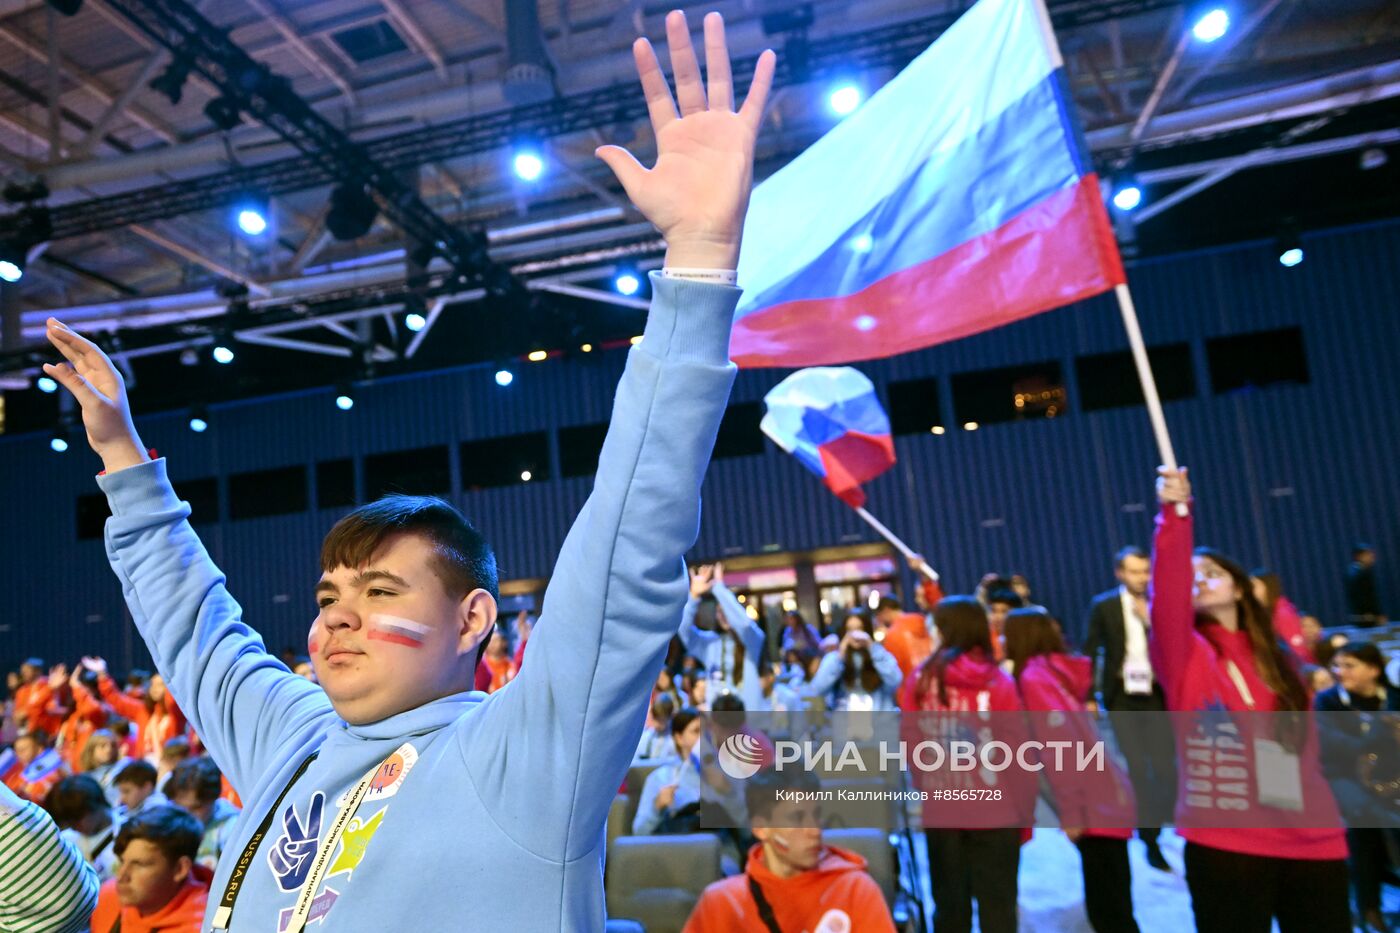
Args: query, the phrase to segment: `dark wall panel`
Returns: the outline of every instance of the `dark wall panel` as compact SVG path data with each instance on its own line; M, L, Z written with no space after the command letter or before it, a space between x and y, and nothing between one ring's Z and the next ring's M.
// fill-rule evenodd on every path
M1388 466L1400 461L1400 407L1391 402L1390 374L1400 338L1400 222L1309 236L1304 264L1283 270L1266 243L1140 262L1129 273L1148 345L1189 344L1198 394L1165 405L1177 453L1197 480L1200 540L1280 571L1294 600L1332 622L1343 617L1342 576L1353 539L1369 539L1380 548L1382 588L1394 612L1400 601L1400 489ZM1111 583L1110 555L1119 545L1149 543L1153 513L1152 471L1159 458L1141 405L1082 412L1075 383L1075 358L1126 348L1115 303L1104 297L945 346L861 366L882 393L891 380L936 379L946 435L910 434L896 439L900 464L868 487L871 510L927 556L951 590L969 590L986 570L1025 572L1039 597L1076 629L1088 598ZM481 528L498 549L503 579L546 576L570 523L592 486L592 476L562 477L555 429L606 422L625 354L610 352L517 367L515 383L500 389L486 367L382 382L363 388L351 413L335 409L330 391L215 408L208 433L194 435L179 415L142 419L143 438L167 457L175 483L217 477L221 513L198 529L252 622L275 648L301 646L311 617L320 537L350 505L266 517L229 519L229 475L352 457L362 496L365 456L442 445L450 452L451 497ZM97 650L120 666L147 661L132 632L100 541L76 539L76 509L100 465L76 443L66 456L50 453L45 435L0 438L0 584L0 664L30 652L69 659ZM766 443L762 452L719 459L709 470L697 557L714 558L873 541L873 533L793 460ZM970 433L952 421L951 376L1046 360L1059 362L1069 396L1068 410L1054 419L989 425ZM1211 391L1205 346L1210 338L1301 326L1311 382L1217 395ZM550 480L461 492L461 443L538 430L550 432ZM785 372L741 372L732 403L758 402Z

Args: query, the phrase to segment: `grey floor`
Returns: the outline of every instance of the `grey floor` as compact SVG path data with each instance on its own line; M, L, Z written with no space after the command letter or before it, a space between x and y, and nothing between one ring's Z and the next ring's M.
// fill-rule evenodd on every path
M1023 847L1018 881L1019 933L1092 933L1083 905L1081 866L1077 850L1058 829L1036 829L1032 840ZM1129 843L1135 915L1142 933L1189 933L1194 927L1182 863L1183 840L1167 828L1159 839L1172 873L1157 871L1147 864L1142 844L1135 839ZM1387 887L1383 893L1383 909L1396 930L1395 918L1400 914L1400 890ZM926 871L926 855L920 833L915 842L921 869ZM929 898L926 875L923 884L925 899Z

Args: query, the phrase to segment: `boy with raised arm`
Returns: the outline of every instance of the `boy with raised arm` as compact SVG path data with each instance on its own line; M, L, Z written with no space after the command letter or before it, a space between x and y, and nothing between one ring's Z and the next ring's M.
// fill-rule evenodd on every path
M687 596L684 555L697 534L700 484L733 380L727 345L738 290L732 286L751 181L754 144L775 62L771 51L760 56L747 102L735 112L722 19L710 13L704 25L708 88L702 82L683 13L674 12L665 21L677 92L674 101L649 43L639 39L634 50L659 153L650 171L617 146L598 150L639 210L660 229L668 244L665 270L651 275L654 298L641 344L630 351L591 495L563 545L520 676L494 695L470 692L483 640L493 631L497 610L495 557L475 528L441 500L397 496L363 507L336 524L322 546L317 616L307 642L323 691L267 654L187 521L190 508L174 496L162 460L148 461L132 423L121 378L98 347L51 319L47 335L68 361L45 369L80 402L90 444L104 462L100 484L112 505L105 546L137 626L196 731L248 805L211 888L205 927L243 933L298 932L319 921L340 933L383 931L597 930L604 924L602 864L605 816L639 739L649 690Z

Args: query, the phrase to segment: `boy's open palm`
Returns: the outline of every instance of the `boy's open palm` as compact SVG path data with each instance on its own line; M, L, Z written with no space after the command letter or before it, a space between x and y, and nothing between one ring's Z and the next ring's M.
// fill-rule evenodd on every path
M124 383L120 374L103 350L53 317L47 321L46 335L50 342L64 357L65 363L43 365L44 372L70 392L80 406L89 445L102 457L106 471L112 472L148 459L141 445L132 420Z

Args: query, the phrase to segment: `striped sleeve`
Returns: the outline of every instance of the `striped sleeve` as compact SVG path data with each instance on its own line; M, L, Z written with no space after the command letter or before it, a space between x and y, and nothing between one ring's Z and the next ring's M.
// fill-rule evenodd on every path
M95 872L72 843L62 838L56 825L37 804L28 803L12 813L0 807L0 933L75 933L85 930L97 900L99 884Z

